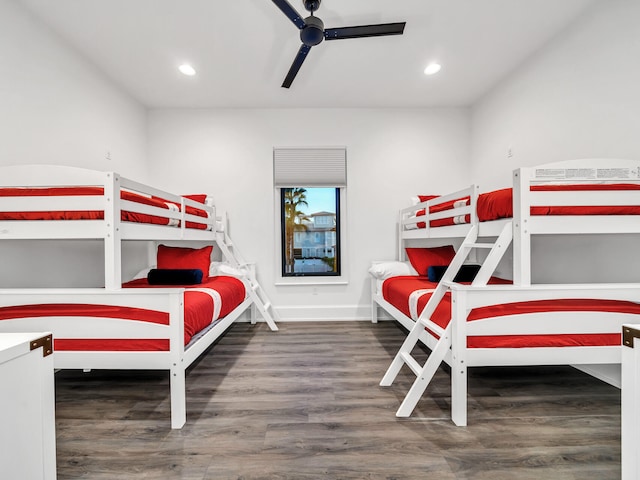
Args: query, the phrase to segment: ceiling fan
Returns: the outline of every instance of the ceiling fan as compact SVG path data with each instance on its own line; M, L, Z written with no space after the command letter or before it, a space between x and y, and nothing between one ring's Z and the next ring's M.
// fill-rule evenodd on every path
M331 28L325 29L322 20L312 14L319 8L321 0L303 0L304 6L311 14L303 19L291 4L286 0L272 0L275 5L299 28L302 44L281 87L289 88L312 47L319 44L324 40L331 40L392 35L399 35L403 33L406 22L355 26L351 27Z

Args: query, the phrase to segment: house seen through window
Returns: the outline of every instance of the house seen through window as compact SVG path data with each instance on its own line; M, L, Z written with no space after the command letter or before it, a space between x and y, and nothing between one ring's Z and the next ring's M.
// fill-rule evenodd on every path
M340 189L331 187L297 187L293 188L281 188L282 276L340 276L340 235L339 228L340 222L339 201Z

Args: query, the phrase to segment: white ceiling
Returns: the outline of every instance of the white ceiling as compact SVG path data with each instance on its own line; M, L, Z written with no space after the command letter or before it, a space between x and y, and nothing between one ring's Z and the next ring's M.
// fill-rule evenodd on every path
M301 43L298 30L270 0L16 0L24 5L53 31L95 65L121 88L147 107L398 107L466 106L471 104L579 17L595 0L323 0L317 15L329 27L407 21L404 35L324 42L313 48L290 89L280 87ZM434 59L444 66L439 74L428 78L422 73L425 66ZM199 73L194 77L185 77L176 70L182 62L190 62ZM308 16L301 0L289 0L301 15Z

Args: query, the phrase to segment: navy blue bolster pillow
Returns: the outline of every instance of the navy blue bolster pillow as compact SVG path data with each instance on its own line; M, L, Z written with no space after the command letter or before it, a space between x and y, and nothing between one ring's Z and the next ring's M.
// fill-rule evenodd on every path
M203 272L199 269L151 269L148 274L147 278L149 285L188 285L201 284L203 279Z
M472 282L482 266L479 265L471 264L462 265L462 266L454 278L453 282ZM429 266L427 272L428 279L432 282L439 282L448 268L447 266Z

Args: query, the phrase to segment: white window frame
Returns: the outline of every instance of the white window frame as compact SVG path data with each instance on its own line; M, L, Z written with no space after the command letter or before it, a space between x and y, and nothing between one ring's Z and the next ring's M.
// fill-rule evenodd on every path
M294 285L348 285L348 281L347 224L346 159L346 147L275 147L274 152L274 230L275 245L274 258L275 285L279 286ZM340 219L339 223L340 241L340 275L334 276L282 276L282 269L281 200L281 188L303 188L326 187L339 189L339 199ZM340 150L344 158L340 161ZM324 158L328 158L327 163L323 162Z
M282 277L282 248L281 221L280 188L274 188L274 226L275 248L274 257L275 261L274 270L276 275L275 286L292 285L343 285L348 284L348 256L346 247L347 243L347 214L346 187L334 187L340 189L340 223L339 227L340 235L340 249L341 274L337 276L304 276Z

